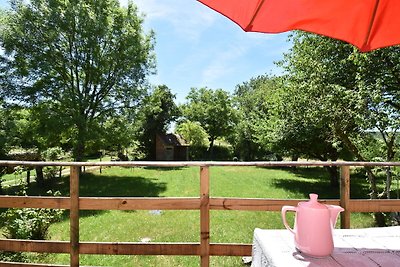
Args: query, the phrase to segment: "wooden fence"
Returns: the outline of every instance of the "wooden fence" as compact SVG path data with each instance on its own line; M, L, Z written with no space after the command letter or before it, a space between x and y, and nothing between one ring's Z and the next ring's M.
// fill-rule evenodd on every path
M341 228L350 228L350 212L400 212L400 200L372 200L350 199L350 167L381 166L400 166L400 162L266 162L108 162L91 163L85 162L35 162L13 161L0 161L0 166L62 166L70 168L70 197L5 196L0 194L0 208L37 208L70 209L70 241L22 240L0 239L0 250L7 251L37 252L42 253L70 253L70 266L79 266L79 254L135 255L183 255L200 256L202 267L209 266L210 256L251 256L251 244L210 243L210 210L278 211L285 205L296 206L301 199L276 199L228 198L210 197L210 182L209 168L213 166L251 166L268 167L311 166L337 166L341 168L340 199L330 200L320 200L321 203L340 205L346 210L341 215ZM127 242L79 242L79 210L200 210L200 243L149 243ZM79 179L80 167L97 166L102 167L109 166L142 167L148 166L157 167L173 167L196 166L200 168L200 197L166 197L160 198L138 197L79 197ZM41 266L37 264L22 264L0 262L1 266Z

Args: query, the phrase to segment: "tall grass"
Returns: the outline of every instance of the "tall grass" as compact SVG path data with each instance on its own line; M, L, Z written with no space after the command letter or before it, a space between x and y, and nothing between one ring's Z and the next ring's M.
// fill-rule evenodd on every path
M199 242L200 238L199 211L138 211L81 211L80 226L80 241L121 241L184 242ZM339 198L339 189L330 187L327 175L322 168L302 168L292 169L245 167L210 167L210 196L215 197L278 198L282 199L297 198L308 198L308 194L312 192L320 194L320 198ZM180 168L106 168L101 174L87 173L80 178L80 196L127 196L194 197L199 195L199 167L184 167ZM251 243L254 228L283 229L280 212L226 211L211 211L211 242ZM199 266L199 257L189 256L125 256L81 255L80 260L81 265L112 266ZM69 228L68 213L63 221L52 226L50 231L53 240L69 240ZM368 187L364 179L353 179L352 184L352 198L367 198ZM211 257L211 266L242 266L240 257ZM373 225L373 218L367 214L352 214L352 227L368 227ZM69 255L57 254L49 254L48 256L39 258L38 262L69 264ZM68 195L68 177L53 186L64 195ZM33 185L29 190L30 195L41 194L42 190Z

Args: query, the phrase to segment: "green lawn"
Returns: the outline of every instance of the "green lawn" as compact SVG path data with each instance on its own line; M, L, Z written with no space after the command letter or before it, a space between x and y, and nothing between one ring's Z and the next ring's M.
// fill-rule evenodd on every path
M20 183L22 181L26 181L26 171L22 171L24 172L16 173L12 173L3 175L1 178L6 186L11 185L16 185ZM30 173L31 177L30 178L32 181L34 178L35 172L33 169Z
M322 168L299 168L295 171L289 168L284 169L272 168L242 167L210 167L210 196L215 197L244 197L267 198L307 198L310 192L318 193L321 198L339 198L339 188L330 188L328 176ZM154 214L149 211L82 211L80 222L80 241L140 241L145 237L154 242L199 242L199 211L163 211L159 214ZM180 168L110 168L104 169L101 175L97 172L84 174L80 180L80 196L148 196L193 197L199 195L199 167L184 167ZM223 211L211 211L211 242L251 243L253 231L255 227L277 229L283 228L279 212ZM153 256L104 256L82 255L79 262L83 265L110 266L199 266L199 257ZM63 221L55 224L51 228L51 239L58 240L69 240L69 228L68 213ZM367 198L368 187L364 179L352 179L352 198ZM211 266L242 266L240 257L211 257ZM373 226L372 216L368 214L352 214L352 228ZM69 264L69 255L55 254L50 254L46 257L35 258L39 262L58 264ZM63 195L68 195L69 185L67 177L64 181L59 181L56 185ZM28 191L32 195L44 193L33 185Z

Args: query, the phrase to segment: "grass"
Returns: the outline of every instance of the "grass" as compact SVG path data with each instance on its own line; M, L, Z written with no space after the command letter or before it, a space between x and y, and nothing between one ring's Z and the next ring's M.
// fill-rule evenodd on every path
M146 238L154 242L199 242L199 211L163 211L158 215L151 211L81 211L80 226L80 241L136 242ZM321 198L339 198L339 189L330 187L326 172L321 168L304 168L290 169L246 167L211 167L210 172L210 196L215 197L288 198L307 198L310 192L318 193ZM199 167L169 168L113 168L103 169L103 173L85 173L80 180L80 196L127 196L194 197L199 195ZM283 229L280 212L226 211L211 211L211 242L251 243L254 228ZM199 257L157 256L125 256L81 255L80 260L81 265L112 266L199 266ZM64 220L51 226L50 232L52 240L69 240L69 224L67 211ZM354 178L352 182L352 198L367 198L368 187L364 179ZM243 266L240 257L211 257L211 266ZM353 228L374 226L372 215L356 213L351 216ZM50 254L45 257L35 258L35 261L56 264L69 264L69 255L59 254ZM69 195L69 183L67 177L60 181L56 181L52 186L64 196ZM33 182L27 192L31 195L43 195L50 188L40 189ZM10 186L9 193L14 189Z
M3 178L3 183L6 182L9 184L17 185L18 184L22 181L26 181L26 171L19 173L14 173L6 174L1 177L2 180ZM33 180L35 173L35 172L33 169L30 173L31 177L31 180Z

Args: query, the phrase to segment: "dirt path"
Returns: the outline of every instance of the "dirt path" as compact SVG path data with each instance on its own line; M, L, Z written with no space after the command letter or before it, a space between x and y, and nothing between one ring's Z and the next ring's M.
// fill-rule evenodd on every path
M17 185L19 184L21 180L25 182L26 181L26 177L18 176L20 177L10 180L4 181L1 183L2 187L6 186L10 186ZM90 166L84 168L83 172L90 172L98 170L102 167L99 166ZM62 176L66 176L69 175L70 171L70 168L66 167L68 168L63 169L61 173ZM36 180L36 176L32 175L30 178L30 180L31 182Z

